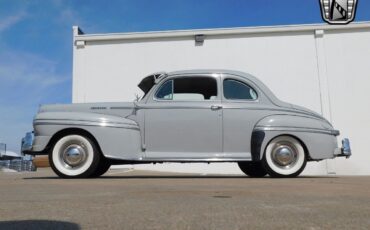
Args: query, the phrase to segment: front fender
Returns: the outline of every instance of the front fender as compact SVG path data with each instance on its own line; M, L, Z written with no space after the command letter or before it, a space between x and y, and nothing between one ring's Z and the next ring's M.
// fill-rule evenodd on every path
M135 159L140 158L139 154L141 151L141 140L139 126L135 121L125 118L116 116L93 113L75 112L44 112L36 115L34 122L34 127L35 139L32 150L36 152L44 152L51 143L52 137L66 129L80 129L90 133L97 141L104 155L109 158L120 159Z
M127 128L138 129L138 125L135 121L125 118L111 115L107 115L94 113L74 112L45 112L37 114L34 120L34 126L49 124L68 125L72 125L95 126L108 127L121 128Z
M289 135L294 137L301 141L310 159L317 160L333 158L335 150L337 147L337 141L336 136L339 135L339 131L333 129L333 126L324 120L307 116L291 115L286 115L274 115L268 116L260 120L254 127L254 132L264 132L264 139L262 142L259 156L262 160L265 148L272 139L278 136L285 135Z

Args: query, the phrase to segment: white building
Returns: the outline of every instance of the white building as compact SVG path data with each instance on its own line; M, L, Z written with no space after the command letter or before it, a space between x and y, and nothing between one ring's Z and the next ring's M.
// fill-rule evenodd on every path
M339 138L350 137L353 156L349 159L338 159L325 161L318 163L309 163L305 171L306 174L323 174L332 173L357 175L370 174L369 132L370 124L370 22L354 23L346 26L318 25L280 26L198 30L152 32L144 33L84 34L74 26L73 83L73 102L132 101L135 93L141 92L136 86L142 77L154 72L193 69L213 68L238 70L250 73L258 77L282 100L304 106L322 114L342 133ZM150 167L152 169L200 172L241 173L235 164L198 164L192 165L171 164L169 165ZM195 36L205 41L200 43L195 42Z

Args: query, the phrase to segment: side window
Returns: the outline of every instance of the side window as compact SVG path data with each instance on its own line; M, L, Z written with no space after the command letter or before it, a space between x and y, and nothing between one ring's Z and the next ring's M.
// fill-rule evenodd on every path
M226 99L235 100L256 100L257 98L257 94L255 90L248 85L242 82L236 80L230 79L225 79L223 82L223 86L224 96Z
M168 100L172 100L173 98L173 80L168 80L170 81L165 82L156 93L155 96L157 99Z
M163 84L156 94L156 98L165 100L182 101L201 101L212 100L216 99L217 95L217 81L215 78L207 77L183 77L181 78L177 78L170 80Z

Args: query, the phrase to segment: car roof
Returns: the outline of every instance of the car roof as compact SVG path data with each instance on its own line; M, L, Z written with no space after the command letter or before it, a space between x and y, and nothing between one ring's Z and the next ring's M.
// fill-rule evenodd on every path
M196 74L228 74L233 75L244 78L252 82L257 85L268 98L275 104L283 104L264 83L257 78L250 74L240 71L231 70L225 69L190 69L186 70L167 72L161 72L152 74L143 79L141 83L138 86L143 90L145 94L159 81L161 81L166 78L171 76L180 75L194 74L196 78ZM285 103L284 104L286 107Z
M188 70L184 70L168 72L167 73L168 76L172 75L191 74L209 74L216 73L231 74L240 76L248 78L250 77L252 78L256 78L251 75L247 73L240 71L231 70L225 69L192 69Z
M185 70L177 71L167 72L165 78L168 76L174 75L191 74L227 74L234 75L245 78L264 88L266 87L263 82L262 82L256 77L248 73L240 71L225 69L191 69L189 70Z
M166 75L162 78L165 78L169 76L187 74L225 74L236 75L236 76L244 78L251 81L258 86L267 97L275 104L279 104L285 106L287 106L287 104L279 100L269 88L261 81L256 77L248 73L247 73L240 71L224 69L190 69L192 70L187 70L175 71L166 73Z

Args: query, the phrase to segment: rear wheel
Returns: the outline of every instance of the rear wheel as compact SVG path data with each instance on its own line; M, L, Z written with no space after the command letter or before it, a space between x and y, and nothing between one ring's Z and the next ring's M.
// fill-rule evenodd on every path
M247 175L251 177L264 177L267 173L267 172L263 167L261 162L238 162L239 168Z
M91 176L97 171L102 157L95 143L87 137L81 135L77 135L68 135L61 138L56 142L49 156L50 165L55 173L59 176L63 178L86 178Z
M263 163L263 166L271 177L295 177L299 175L304 169L306 165L307 161L305 152L303 147L300 142L296 139L290 136L280 136L275 138L270 142L266 148L262 163Z

